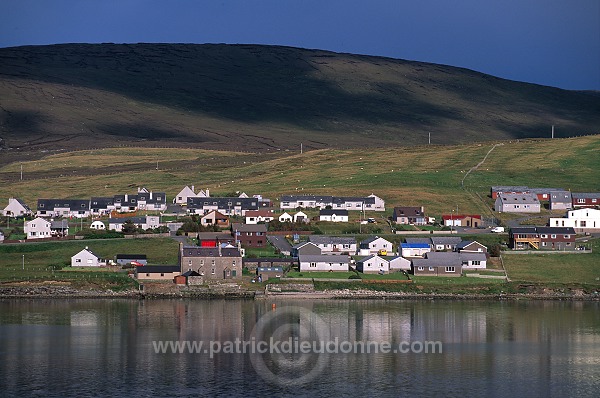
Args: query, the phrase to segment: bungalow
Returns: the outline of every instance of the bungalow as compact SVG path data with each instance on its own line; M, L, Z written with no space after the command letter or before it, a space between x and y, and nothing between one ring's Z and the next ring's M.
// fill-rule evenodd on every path
M245 220L246 224L253 224L264 223L274 220L275 216L273 212L269 210L252 210L250 211L246 211L245 216Z
M9 200L8 205L4 208L2 212L3 216L8 217L17 217L29 215L33 213L31 209L21 199L17 198L12 198L12 196Z
M256 275L260 278L260 281L266 281L270 279L271 278L281 278L283 275L283 268L279 266L275 266L273 267L258 267L256 271Z
M322 253L321 249L315 244L311 242L302 242L298 244L293 246L291 252L292 257L298 257L301 255L321 255Z
M286 212L285 212L278 217L278 221L283 223L284 222L293 222L294 220L293 216L289 214Z
M550 218L549 223L549 227L569 227L574 228L575 231L579 233L591 232L600 232L600 210L591 208L583 208L579 209L573 210L567 212L567 218Z
M151 216L134 217L109 218L109 230L113 230L121 233L124 224L129 221L138 227L144 230L158 228L160 225L160 216Z
M390 270L390 266L389 261L377 255L371 255L358 261L357 260L356 270L365 274L388 274Z
M235 240L235 244L241 244L241 246L246 248L251 247L266 247L267 243L266 234L267 236L267 226L264 224L248 224L234 223L232 226L232 235Z
M434 251L452 251L456 250L457 245L463 240L459 237L432 237L431 239Z
M575 245L576 231L571 227L517 227L511 228L509 236L510 242L510 246L515 250L533 249L550 250L561 250L566 251L571 250L575 250Z
M487 265L487 257L485 253L479 252L475 253L467 252L460 252L459 255L462 265L462 270L469 269L486 269Z
M147 260L147 256L143 254L117 254L115 258L116 263L119 265L124 265L129 264L133 262L141 264L145 266L148 262Z
M456 247L456 251L463 253L469 253L467 252L476 253L480 252L483 253L487 253L487 247L483 245L476 241L474 241L462 240Z
M572 202L573 208L598 208L600 205L600 192L592 192L590 193L572 193Z
M71 267L79 267L83 266L90 267L97 267L105 264L105 262L101 261L99 257L95 254L86 246L85 248L73 256L71 258Z
M536 195L539 201L549 201L551 196L551 192L561 191L565 190L561 188L529 188L528 193Z
M361 255L375 254L384 253L393 253L393 244L389 241L383 238L375 236L362 241L359 246L359 250Z
M327 271L325 272L334 271L349 271L350 261L350 257L346 255L299 255L299 268L301 272L322 271L320 272Z
M444 252L440 253L436 252L427 253L426 258L420 259L413 259L412 261L413 275L457 277L462 275L462 262L459 253L453 252Z
M348 211L346 210L322 209L319 213L319 221L340 222L348 222Z
M394 207L392 221L397 224L408 225L406 224L419 225L427 225L427 219L424 212L424 207Z
M550 210L569 210L573 208L571 192L569 191L552 191L550 193L549 206Z
M427 253L431 251L431 245L424 243L400 243L400 250L402 257L423 257Z
M91 215L90 208L90 200L70 199L38 199L37 208L37 217L62 217L85 218L89 217Z
M541 209L540 202L536 195L527 193L521 194L509 194L501 193L496 199L494 207L495 211L499 212L522 213L539 213Z
M180 244L179 258L181 271L193 270L197 272L206 279L215 280L241 279L242 275L242 256L239 250L233 247L223 247L220 245L216 247L211 247L186 246Z
M147 265L145 266L140 266L135 268L135 278L138 280L166 280L173 281L175 277L181 275L180 267L177 265L153 265L149 266Z
M293 218L294 222L301 222L308 223L310 220L308 216L308 215L301 211L299 211L293 215Z
M309 242L317 246L320 250L322 254L333 253L343 253L352 255L356 253L357 249L357 242L355 238L351 237L342 237L319 235L310 235L308 238Z
M414 238L408 237L404 239L405 242L410 244L415 243L425 244L431 246L432 245L431 240L429 237L425 238L426 237L416 237Z
M223 214L216 210L213 210L208 213L200 218L201 225L206 226L212 226L216 225L217 227L224 228L230 228L230 222L229 217Z
M465 215L451 214L449 215L442 215L443 225L448 226L453 226L468 227L477 228L481 226L482 222L481 215Z

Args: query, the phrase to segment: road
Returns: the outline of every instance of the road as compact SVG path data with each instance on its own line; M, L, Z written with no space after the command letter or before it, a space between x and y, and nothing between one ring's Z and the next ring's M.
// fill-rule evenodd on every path
M274 235L270 235L266 237L270 243L281 253L288 256L292 253L291 252L292 246L291 245L284 236Z

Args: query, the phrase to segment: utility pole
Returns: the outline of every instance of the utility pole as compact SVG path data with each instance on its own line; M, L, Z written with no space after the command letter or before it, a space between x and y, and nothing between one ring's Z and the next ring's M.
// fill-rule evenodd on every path
M429 131L428 136L428 143L430 146L431 142L431 134Z
M25 256L23 253L22 258L22 269L24 272L25 268Z
M300 151L302 155L303 153L303 145L304 144L300 143Z
M552 129L551 138L554 139L554 125L552 125Z
M20 179L22 182L23 178L23 166L21 162L20 167Z

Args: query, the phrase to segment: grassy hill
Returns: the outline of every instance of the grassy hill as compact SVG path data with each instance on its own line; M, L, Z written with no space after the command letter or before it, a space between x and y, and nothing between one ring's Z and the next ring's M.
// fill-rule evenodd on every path
M389 148L357 149L325 149L306 152L279 151L275 153L259 155L246 153L176 148L118 148L78 151L46 156L42 159L15 163L0 167L0 206L4 206L9 196L21 197L33 207L37 198L46 197L82 198L132 192L140 185L156 191L166 191L169 201L187 184L210 189L213 195L244 191L249 194L260 194L275 199L284 194L302 193L307 194L364 195L374 193L384 198L390 210L394 205L424 205L432 216L447 213L459 206L459 212L488 213L493 201L488 196L491 185L521 185L558 187L578 191L600 191L600 135L557 139L516 140L483 144ZM480 167L465 176L468 170L478 164L495 144L498 144ZM24 173L22 182L19 175L22 163Z
M0 48L0 148L23 148L32 152L2 150L1 163L40 155L40 150L63 150L112 147L120 145L186 147L266 152L299 147L302 142L305 149L375 147L425 144L430 131L434 145L548 136L552 125L556 125L556 137L573 136L597 132L600 125L600 97L591 93L570 91L506 80L460 68L386 58L284 47L252 45L116 44L67 44L63 45Z

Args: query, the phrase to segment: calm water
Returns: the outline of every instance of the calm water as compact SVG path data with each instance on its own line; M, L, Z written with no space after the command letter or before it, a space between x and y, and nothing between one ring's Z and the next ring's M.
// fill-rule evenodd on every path
M0 304L0 396L103 396L120 397L143 396L346 396L557 396L596 396L600 390L600 303L543 302L359 301L278 301L274 310L272 301L102 300L2 300ZM334 341L343 342L372 341L398 347L404 342L440 341L443 353L412 352L408 353L340 353L349 346L338 345L338 353L212 353L156 353L156 342L202 341L222 348L237 339L249 342L268 341L270 336L284 342Z

